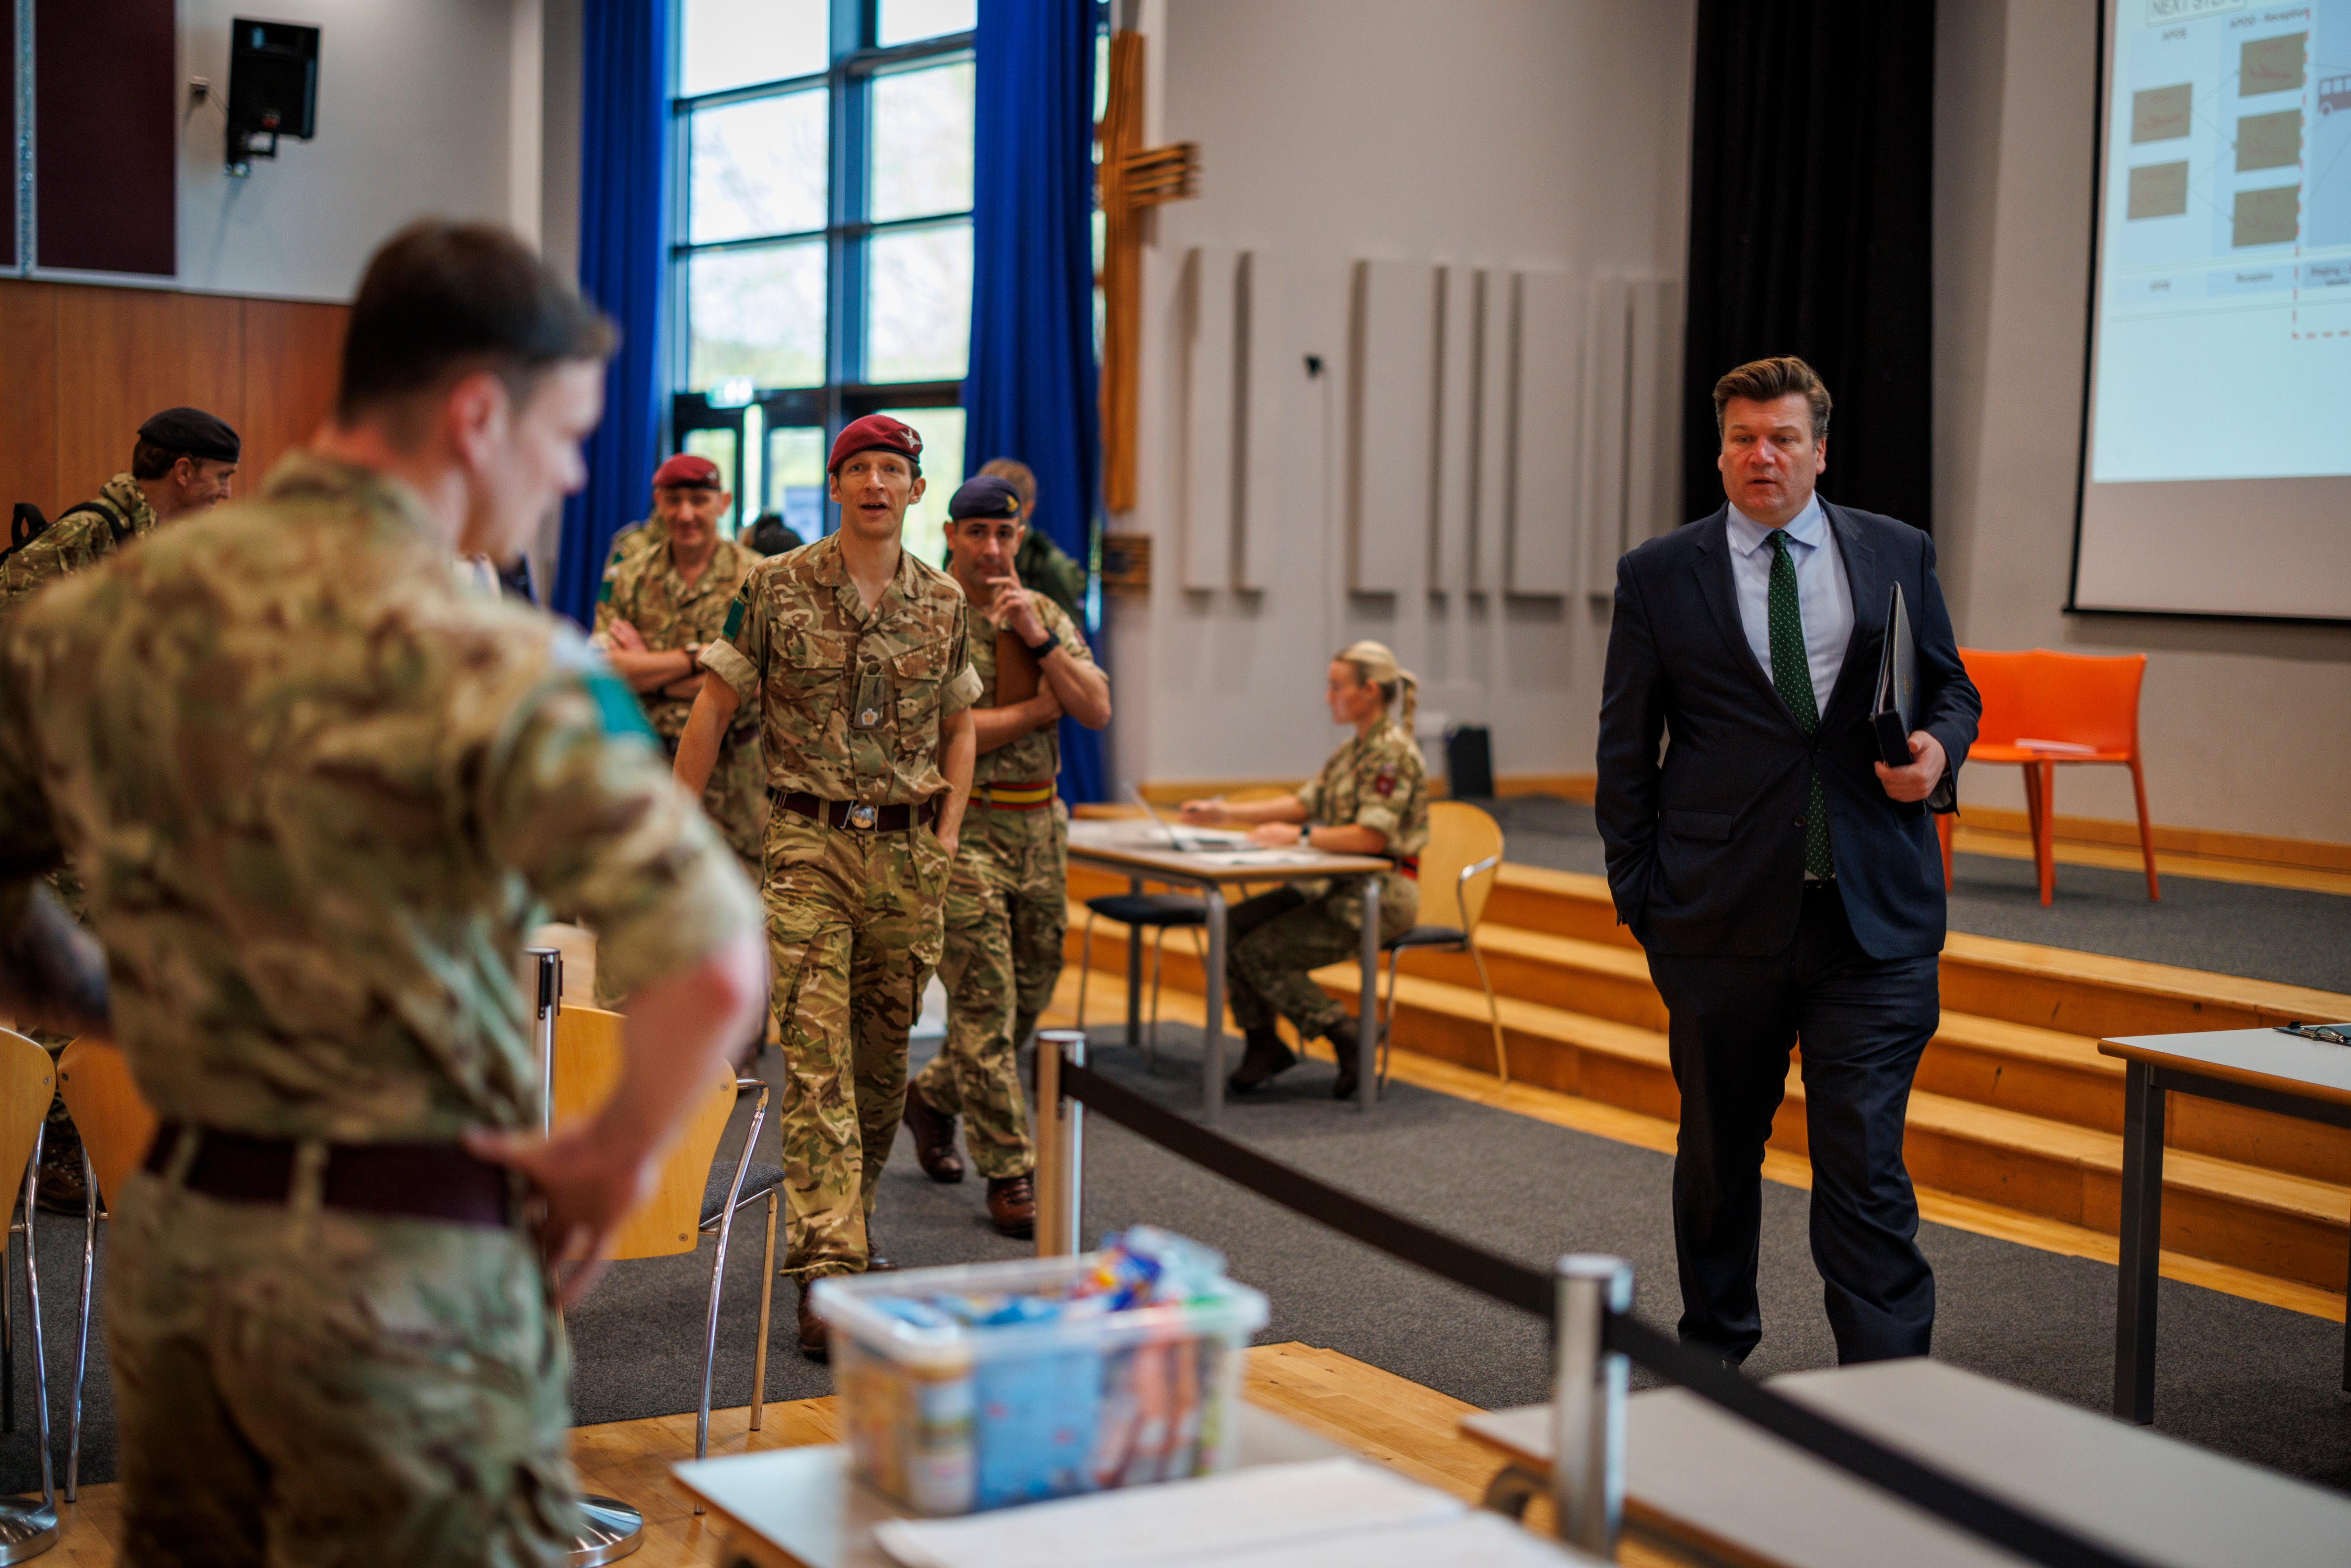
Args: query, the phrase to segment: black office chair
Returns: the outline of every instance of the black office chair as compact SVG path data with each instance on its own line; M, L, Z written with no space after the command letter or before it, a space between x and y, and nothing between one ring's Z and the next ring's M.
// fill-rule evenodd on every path
M1076 1029L1084 1030L1086 986L1091 974L1092 936L1096 917L1109 918L1126 925L1131 944L1140 929L1148 928L1154 933L1150 1017L1144 1045L1147 1065L1155 1067L1155 1034L1159 1006L1161 956L1165 933L1170 927L1188 928L1197 932L1205 928L1207 917L1205 900L1190 894L1127 894L1100 895L1086 901L1088 915L1081 942L1081 989L1077 1004ZM1205 965L1206 953L1196 934L1195 946Z

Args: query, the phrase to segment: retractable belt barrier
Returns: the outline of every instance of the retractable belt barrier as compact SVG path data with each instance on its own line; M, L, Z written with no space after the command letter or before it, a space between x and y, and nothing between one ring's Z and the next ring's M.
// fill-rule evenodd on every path
M1604 1348L1959 1529L2049 1568L2149 1568L2144 1560L2116 1552L1759 1385L1708 1354L1691 1348L1612 1306L1601 1329ZM1512 1307L1554 1320L1558 1312L1558 1280L1552 1275L1479 1248L1340 1190L1187 1119L1072 1061L1059 1063L1060 1092L1165 1149L1331 1228Z

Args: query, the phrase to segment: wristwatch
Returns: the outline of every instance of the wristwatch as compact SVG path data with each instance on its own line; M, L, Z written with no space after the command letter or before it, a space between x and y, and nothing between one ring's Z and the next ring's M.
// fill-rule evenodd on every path
M1058 636L1049 630L1043 642L1038 644L1029 645L1029 651L1032 657L1040 662L1061 646Z

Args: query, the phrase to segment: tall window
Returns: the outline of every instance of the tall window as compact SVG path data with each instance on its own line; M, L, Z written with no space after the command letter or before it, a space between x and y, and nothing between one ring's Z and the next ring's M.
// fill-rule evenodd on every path
M824 458L833 433L863 413L888 412L921 432L929 493L908 512L906 543L926 560L939 559L946 499L962 476L964 418L958 398L967 362L971 283L974 68L971 49L977 0L681 0L673 122L678 207L674 228L673 426L677 448L709 455L732 479L738 504L727 528L770 509L807 539L835 526L824 496Z

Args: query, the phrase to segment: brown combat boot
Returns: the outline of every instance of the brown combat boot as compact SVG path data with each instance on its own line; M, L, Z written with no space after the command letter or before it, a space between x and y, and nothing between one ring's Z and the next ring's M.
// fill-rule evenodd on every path
M811 1310L810 1292L813 1280L801 1282L798 1308L798 1340L799 1352L808 1359L819 1363L828 1363L830 1348L827 1326Z
M1035 1189L1032 1174L1025 1173L1010 1176L988 1178L987 1198L991 1225L1000 1235L1019 1239L1033 1239L1036 1211Z
M1228 1077L1228 1087L1233 1093L1249 1093L1297 1061L1296 1054L1281 1040L1274 1027L1250 1028L1245 1034L1246 1050L1238 1068Z
M967 1172L957 1144L956 1117L944 1115L927 1104L916 1086L909 1082L902 1118L914 1143L918 1165L933 1181L943 1184L959 1184Z

